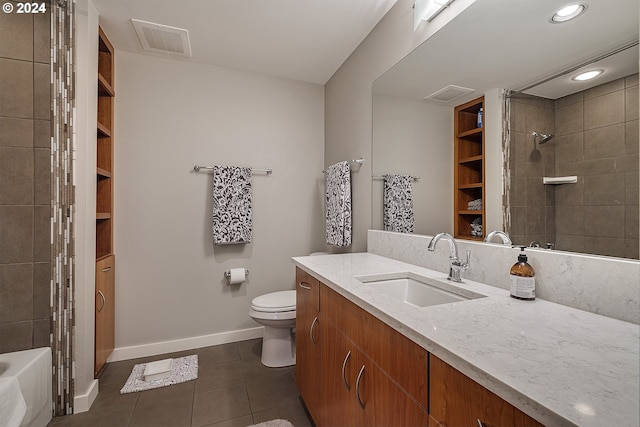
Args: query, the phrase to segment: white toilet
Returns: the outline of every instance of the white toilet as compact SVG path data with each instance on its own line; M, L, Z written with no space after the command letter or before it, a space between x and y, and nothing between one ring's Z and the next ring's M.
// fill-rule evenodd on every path
M253 299L249 313L251 318L264 326L261 362L268 367L281 367L294 365L296 361L295 340L294 330L296 322L296 290L288 290L264 294Z

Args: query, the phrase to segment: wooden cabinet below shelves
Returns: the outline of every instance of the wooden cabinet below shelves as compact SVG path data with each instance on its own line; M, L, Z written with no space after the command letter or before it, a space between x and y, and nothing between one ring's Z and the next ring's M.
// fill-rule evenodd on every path
M103 369L109 356L113 352L115 339L114 335L115 303L115 258L112 254L96 261L95 326L95 354L94 373L97 378Z
M477 122L480 110L484 111L484 98L481 97L454 108L454 237L475 240L481 240L485 234L484 226L485 220L485 169L484 126L478 127ZM480 201L479 209L474 209L479 206L469 205L475 201Z
M464 375L431 353L430 358L430 420L430 427L482 426L487 427L544 427L544 426L482 386Z

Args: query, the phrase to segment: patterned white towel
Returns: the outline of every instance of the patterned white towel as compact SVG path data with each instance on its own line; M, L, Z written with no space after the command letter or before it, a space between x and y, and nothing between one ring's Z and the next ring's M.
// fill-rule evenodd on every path
M413 233L414 229L414 217L412 193L412 185L413 177L404 175L384 175L384 195L383 202L384 206L383 219L384 230L405 233Z
M325 172L326 186L326 243L336 246L351 246L352 228L351 182L350 166L350 162L344 161L335 164L327 168Z
M251 180L252 172L251 168L224 166L214 166L213 179L213 240L216 245L250 243L252 239L252 191Z

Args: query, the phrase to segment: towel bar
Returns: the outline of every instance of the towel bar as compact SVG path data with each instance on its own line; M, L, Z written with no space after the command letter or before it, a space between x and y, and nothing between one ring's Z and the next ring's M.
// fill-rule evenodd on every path
M201 169L212 170L215 168L211 166L205 166L195 165L193 168L194 171L199 172ZM271 175L273 171L271 170L273 169L260 169L252 168L252 172L257 172L266 173L267 175Z

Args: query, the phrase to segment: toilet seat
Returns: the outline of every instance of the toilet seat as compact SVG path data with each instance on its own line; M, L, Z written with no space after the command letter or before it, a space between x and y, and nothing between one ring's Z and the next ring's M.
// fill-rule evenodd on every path
M253 311L267 313L275 313L295 311L296 307L296 290L290 290L288 291L282 291L265 294L254 298L251 303L251 308Z

